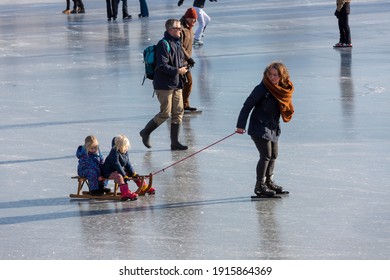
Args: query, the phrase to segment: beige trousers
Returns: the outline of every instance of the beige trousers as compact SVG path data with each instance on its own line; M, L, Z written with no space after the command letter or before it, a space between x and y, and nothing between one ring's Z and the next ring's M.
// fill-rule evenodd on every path
M171 123L177 124L181 124L184 113L183 103L182 90L180 89L176 89L174 90L156 90L156 94L160 104L160 111L154 118L155 123L159 126L164 122L171 116Z

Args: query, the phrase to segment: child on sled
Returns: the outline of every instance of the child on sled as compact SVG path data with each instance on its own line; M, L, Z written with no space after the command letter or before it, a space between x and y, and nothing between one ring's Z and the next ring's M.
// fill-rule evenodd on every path
M110 190L104 186L105 181L101 174L101 168L104 162L104 158L100 152L99 148L99 144L96 137L92 135L90 135L85 138L85 144L79 146L76 151L76 155L79 160L78 163L77 172L80 177L88 178L87 179L89 183L90 194L94 196L102 196L105 192L109 194Z
M129 177L137 177L137 174L131 164L129 158L128 151L130 147L130 143L127 137L123 135L120 135L113 138L112 143L112 148L104 163L102 170L103 176L110 179L114 179L114 182L118 184L120 188L122 200L135 200L138 198L138 194L130 191L126 179ZM149 194L155 194L155 189L150 187ZM136 180L137 187L139 187L143 180Z

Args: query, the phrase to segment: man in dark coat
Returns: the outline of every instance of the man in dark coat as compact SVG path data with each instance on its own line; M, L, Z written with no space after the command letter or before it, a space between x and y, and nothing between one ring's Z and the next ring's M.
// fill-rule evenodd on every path
M184 63L184 56L180 40L181 29L182 29L180 21L176 19L168 19L165 25L166 29L163 39L159 41L156 47L156 58L157 64L154 75L153 86L160 104L160 112L153 117L147 124L144 129L140 131L143 143L147 148L151 148L150 139L150 134L171 116L171 128L170 132L171 140L171 150L188 150L187 146L181 144L178 140L179 129L184 112L182 94L182 89L183 85L182 81L183 75L187 73L188 69Z

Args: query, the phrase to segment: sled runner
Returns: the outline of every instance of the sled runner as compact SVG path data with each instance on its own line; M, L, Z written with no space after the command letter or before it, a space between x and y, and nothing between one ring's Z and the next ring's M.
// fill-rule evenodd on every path
M118 190L119 186L116 182L114 185L114 191L109 193L105 193L104 195L100 196L94 196L90 195L89 188L89 183L87 179L83 177L78 176L74 176L70 178L78 181L78 188L76 194L70 194L69 196L72 198L94 199L107 200L121 200L121 194ZM137 177L130 177L125 180L138 181L138 189L134 192L140 195L144 195L152 188L153 178L153 174L147 175L141 175ZM85 185L88 187L88 191L81 191ZM111 180L110 178L105 180Z

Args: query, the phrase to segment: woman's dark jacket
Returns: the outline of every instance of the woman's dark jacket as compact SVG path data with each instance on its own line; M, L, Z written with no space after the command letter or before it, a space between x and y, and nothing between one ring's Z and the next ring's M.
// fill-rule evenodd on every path
M251 111L250 120L248 131L249 135L262 138L276 143L280 134L280 111L278 102L262 82L256 86L246 100L240 112L236 127L239 128L245 129L248 117Z
M159 41L156 47L156 60L157 64L155 73L154 74L153 86L155 90L165 90L182 89L182 83L178 73L178 69L184 66L184 53L182 52L180 38L174 38L166 31L163 39ZM168 49L167 42L169 45L169 51Z

